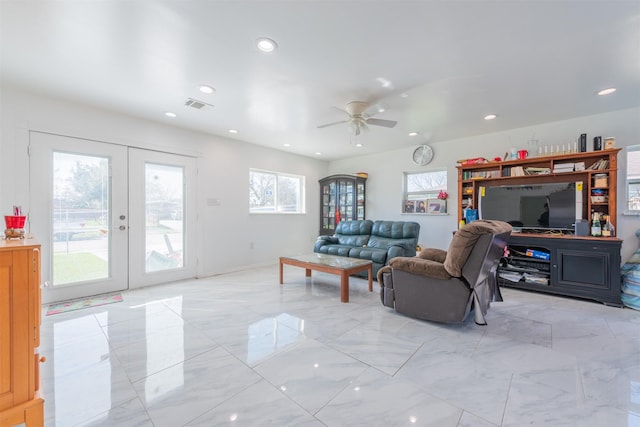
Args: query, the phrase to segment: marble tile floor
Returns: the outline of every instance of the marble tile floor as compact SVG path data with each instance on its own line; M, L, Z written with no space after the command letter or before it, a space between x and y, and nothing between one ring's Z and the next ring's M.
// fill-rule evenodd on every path
M48 359L42 366L42 393L45 400L45 425L49 427L98 426L138 427L219 426L517 426L640 426L640 311L603 306L597 303L508 289L503 290L505 302L491 304L487 326L476 326L472 316L462 325L445 325L409 319L381 305L375 282L374 293L368 293L366 280L351 278L350 304L339 303L339 277L315 272L312 278L305 278L303 269L285 266L283 287L278 284L277 265L245 271L124 292L124 302L50 316L43 316L40 351Z

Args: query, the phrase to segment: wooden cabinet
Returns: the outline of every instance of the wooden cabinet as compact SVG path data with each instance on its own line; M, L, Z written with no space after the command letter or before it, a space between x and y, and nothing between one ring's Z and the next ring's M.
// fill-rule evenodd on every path
M558 235L543 237L536 235L517 233L508 238L508 256L503 258L498 269L498 283L502 286L594 300L609 305L621 307L621 279L620 268L621 260L620 251L622 240L615 238L573 237ZM527 250L534 250L542 254L547 254L549 259L543 259L526 256Z
M583 202L582 207L582 218L590 221L592 212L597 212L601 215L608 215L613 225L617 226L617 155L620 149L613 149L528 158L523 160L515 160L498 162L476 163L472 161L458 165L458 219L464 219L464 208L478 209L479 193L484 187L503 185L527 185L569 182L582 183ZM562 165L574 165L571 170L564 169Z
M0 240L0 426L4 427L24 423L29 427L43 426L44 417L43 410L43 400L39 395L39 364L41 360L38 351L40 336L41 297L40 292L40 245L32 239Z
M359 220L365 219L366 183L366 178L354 175L333 175L320 180L320 235L333 235L337 225L340 221Z

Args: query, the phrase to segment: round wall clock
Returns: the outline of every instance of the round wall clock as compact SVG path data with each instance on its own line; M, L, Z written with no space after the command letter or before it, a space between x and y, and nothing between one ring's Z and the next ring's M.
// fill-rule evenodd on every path
M414 151L412 157L413 162L417 165L424 166L431 162L433 158L434 153L432 147L428 145L424 144L417 147Z

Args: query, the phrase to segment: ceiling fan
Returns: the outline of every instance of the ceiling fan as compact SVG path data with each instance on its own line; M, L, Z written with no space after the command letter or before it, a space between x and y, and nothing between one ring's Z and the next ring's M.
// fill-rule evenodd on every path
M355 136L359 136L364 131L368 131L368 125L381 126L389 128L393 128L397 123L396 121L372 118L373 114L367 114L366 111L369 106L368 102L358 101L354 101L347 104L344 110L337 107L333 107L345 113L349 116L348 119L330 123L319 125L318 128L323 128L344 123L348 123L351 131Z

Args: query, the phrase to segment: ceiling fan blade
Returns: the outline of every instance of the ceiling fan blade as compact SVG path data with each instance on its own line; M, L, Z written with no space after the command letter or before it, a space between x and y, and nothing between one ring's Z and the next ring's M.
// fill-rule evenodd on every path
M396 121L380 119L372 118L368 118L365 122L369 125L381 126L389 128L394 128L397 123Z
M347 123L350 121L348 120L341 120L343 121L339 121L325 124L317 126L317 128L323 128L332 126L340 124Z

